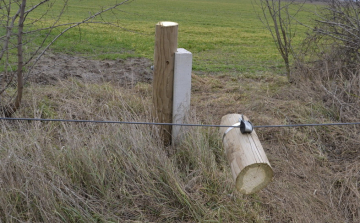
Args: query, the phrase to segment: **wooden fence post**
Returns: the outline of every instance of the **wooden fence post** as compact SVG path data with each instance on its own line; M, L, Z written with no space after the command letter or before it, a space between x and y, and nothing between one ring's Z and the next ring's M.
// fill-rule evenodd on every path
M252 133L246 134L241 134L239 127L234 128L222 127L220 129L220 134L223 139L223 143L227 158L230 164L233 177L235 181L236 187L241 193L247 194L251 194L256 192L267 186L267 184L273 179L273 171L261 144L255 131L253 129ZM221 118L221 125L231 126L239 122L239 120L242 116L238 114L229 114ZM244 115L244 120L249 120L245 117Z
M154 116L157 122L166 123L172 123L173 97L174 69L175 53L177 49L178 24L174 22L160 22L156 24L155 41L154 64L153 91ZM161 126L160 133L165 145L169 145L171 141L172 126Z

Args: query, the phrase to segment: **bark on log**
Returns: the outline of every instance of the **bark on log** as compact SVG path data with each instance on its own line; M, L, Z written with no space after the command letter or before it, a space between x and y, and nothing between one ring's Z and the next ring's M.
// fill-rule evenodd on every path
M220 130L221 137L223 137L223 143L226 154L231 167L232 175L235 181L236 187L242 194L252 194L266 187L273 177L273 171L261 144L255 131L249 134L241 134L239 127L234 128L227 132L224 137L224 133L230 128L225 127L221 127ZM241 116L240 114L229 114L221 118L221 125L226 125L230 126L238 123ZM243 116L246 121L248 117Z

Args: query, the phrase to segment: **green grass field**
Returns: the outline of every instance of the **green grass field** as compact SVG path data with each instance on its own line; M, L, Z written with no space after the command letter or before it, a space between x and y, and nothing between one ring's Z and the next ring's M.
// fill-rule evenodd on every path
M209 0L155 0L151 1L145 0L135 0L120 7L116 10L101 17L108 22L114 22L121 27L112 27L97 24L85 25L68 32L56 42L52 48L56 51L74 54L88 54L95 55L99 59L111 59L131 57L140 57L153 58L154 46L155 24L160 21L173 21L179 23L178 47L187 49L192 52L194 57L193 70L204 72L253 72L265 71L280 72L283 64L280 56L276 49L270 34L261 22L255 12L259 8L252 0L225 0L221 1ZM71 0L66 12L62 17L62 22L70 22L79 21L100 9L99 4L110 5L116 1L109 0L100 2L95 0L81 1ZM55 14L60 9L61 1L53 9ZM299 17L306 20L305 13ZM49 17L47 23L54 19Z

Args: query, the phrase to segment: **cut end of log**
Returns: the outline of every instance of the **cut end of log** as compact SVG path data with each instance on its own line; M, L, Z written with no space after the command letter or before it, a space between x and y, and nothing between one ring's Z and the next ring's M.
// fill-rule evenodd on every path
M161 22L160 22L156 25L159 25L163 27L178 26L178 23L174 22L167 21L163 21Z
M224 148L231 167L232 175L235 181L236 187L242 194L252 194L264 188L272 179L274 174L268 159L257 135L255 130L247 134L242 134L239 129L222 127L220 130L221 137L223 137ZM230 126L235 124L239 124L239 119L243 116L239 114L228 114L230 115L222 116L221 125ZM244 115L243 119L248 120Z
M241 193L246 194L250 194L255 193L259 191L268 185L271 181L273 177L273 171L269 164L265 163L255 163L253 164L245 167L239 174L236 179L236 187Z

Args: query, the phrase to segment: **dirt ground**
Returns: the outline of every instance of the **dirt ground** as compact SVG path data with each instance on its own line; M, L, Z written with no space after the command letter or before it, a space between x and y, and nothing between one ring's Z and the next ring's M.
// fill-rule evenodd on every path
M149 59L141 58L131 58L123 60L94 60L83 57L61 54L55 54L49 53L41 58L39 62L34 66L30 73L29 78L30 81L40 84L47 84L54 85L57 81L70 78L76 78L88 83L93 83L110 82L119 86L130 87L134 86L139 82L143 82L150 83L152 79L152 72L151 67L152 63Z

